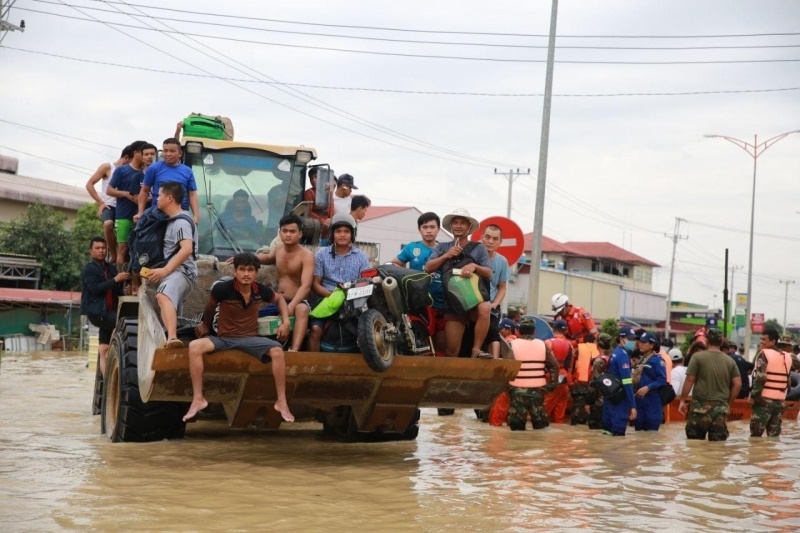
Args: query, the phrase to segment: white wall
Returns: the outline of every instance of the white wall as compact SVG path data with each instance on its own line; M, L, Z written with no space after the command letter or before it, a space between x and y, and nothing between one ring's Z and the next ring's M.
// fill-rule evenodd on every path
M364 221L358 224L357 237L359 241L380 243L380 263L385 263L397 256L402 246L410 242L421 240L417 227L417 219L422 213L414 207L409 209L384 216Z
M623 288L620 292L619 297L619 317L636 322L659 322L665 319L667 310L666 295L627 288Z

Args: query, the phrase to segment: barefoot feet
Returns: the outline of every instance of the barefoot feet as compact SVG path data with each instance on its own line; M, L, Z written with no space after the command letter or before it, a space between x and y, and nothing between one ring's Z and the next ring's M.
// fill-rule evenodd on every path
M279 401L274 404L274 409L279 412L284 420L288 422L294 422L294 417L291 413L286 402L284 401Z
M195 421L197 414L208 406L208 402L204 399L199 400L193 400L186 414L183 418L183 422L191 422Z

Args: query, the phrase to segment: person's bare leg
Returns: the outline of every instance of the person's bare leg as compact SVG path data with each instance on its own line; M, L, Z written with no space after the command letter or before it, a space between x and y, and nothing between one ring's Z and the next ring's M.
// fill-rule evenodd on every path
M109 351L109 344L100 344L98 347L99 361L101 376L105 377L106 368L108 351Z
M271 360L272 371L276 387L277 399L274 406L275 410L279 412L284 420L292 423L295 419L289 409L286 397L285 388L285 360L283 351L280 347L276 347L269 350L268 354Z
M474 355L480 352L487 335L490 323L490 318L491 304L488 302L483 302L473 311L475 319L474 338L472 353Z
M301 302L295 308L294 314L295 320L292 336L291 351L299 351L301 347L308 327L309 307Z
M323 331L321 327L317 325L312 325L308 340L308 350L311 352L319 352L320 350Z
M177 312L171 300L165 295L161 293L157 293L156 298L160 308L162 321L167 332L167 339L168 341L177 337Z
M189 345L188 356L189 354L189 368L193 393L192 401L186 414L183 418L184 423L196 416L198 412L206 408L208 404L203 394L203 375L204 367L203 358L204 354L214 352L214 346L210 339L206 338L200 338L192 341Z
M128 247L127 243L118 243L116 262L118 270L121 272L124 265L128 260Z
M108 220L103 222L103 228L104 236L107 242L108 257L115 261L117 252L117 244L115 231L114 226L114 221Z
M494 341L489 344L489 351L495 359L499 358L500 354L500 342L496 341Z
M462 340L465 329L465 325L457 320L450 320L445 322L445 352L448 357L458 357L461 347Z

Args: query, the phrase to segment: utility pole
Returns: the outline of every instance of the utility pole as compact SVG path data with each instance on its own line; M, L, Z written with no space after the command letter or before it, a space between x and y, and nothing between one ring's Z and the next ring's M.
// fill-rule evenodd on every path
M787 325L788 327L787 318L788 296L789 285L796 282L792 280L781 280L778 282L785 285L785 296L784 311L783 322L784 334L787 334Z
M15 25L8 22L9 13L16 0L9 0L5 2L0 0L0 42L1 44L6 34L10 31L17 31L24 32L25 28L25 21L21 20L19 25Z
M734 279L736 270L742 270L744 266L730 266L731 277L730 300L729 305L731 306L730 313L732 317L734 328L731 333L731 337L733 337L733 333L735 330L736 320L736 300L737 302L736 294L734 290ZM738 341L738 331L736 337ZM725 334L727 337L727 332L725 330ZM726 329L727 330L727 325L726 323Z
M671 306L674 274L674 270L676 255L677 244L679 240L688 239L688 236L685 237L680 235L680 226L681 222L685 222L683 218L675 217L675 228L673 236L665 233L665 236L673 240L673 247L671 263L667 303L666 319L665 323L664 334L664 339L669 338L671 314Z
M552 0L548 45L548 51L546 69L540 144L537 178L537 191L535 203L530 272L528 306L528 314L538 315L539 285L539 277L541 264L543 221L548 153L554 64L558 0Z
M498 172L497 169L494 169L494 175L501 175L505 176L508 180L508 189L507 208L507 212L506 217L510 219L511 217L512 195L512 186L514 181L521 175L530 175L530 169L523 173L522 173L519 168L515 169L517 170L511 169L506 173L502 172Z

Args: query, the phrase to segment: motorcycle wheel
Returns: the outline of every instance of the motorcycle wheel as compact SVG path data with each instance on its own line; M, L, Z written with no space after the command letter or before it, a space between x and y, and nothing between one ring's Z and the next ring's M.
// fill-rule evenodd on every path
M377 372L384 372L391 367L396 350L395 342L386 341L384 330L388 324L382 313L376 309L369 309L359 318L358 339L359 346L365 361L371 369Z

